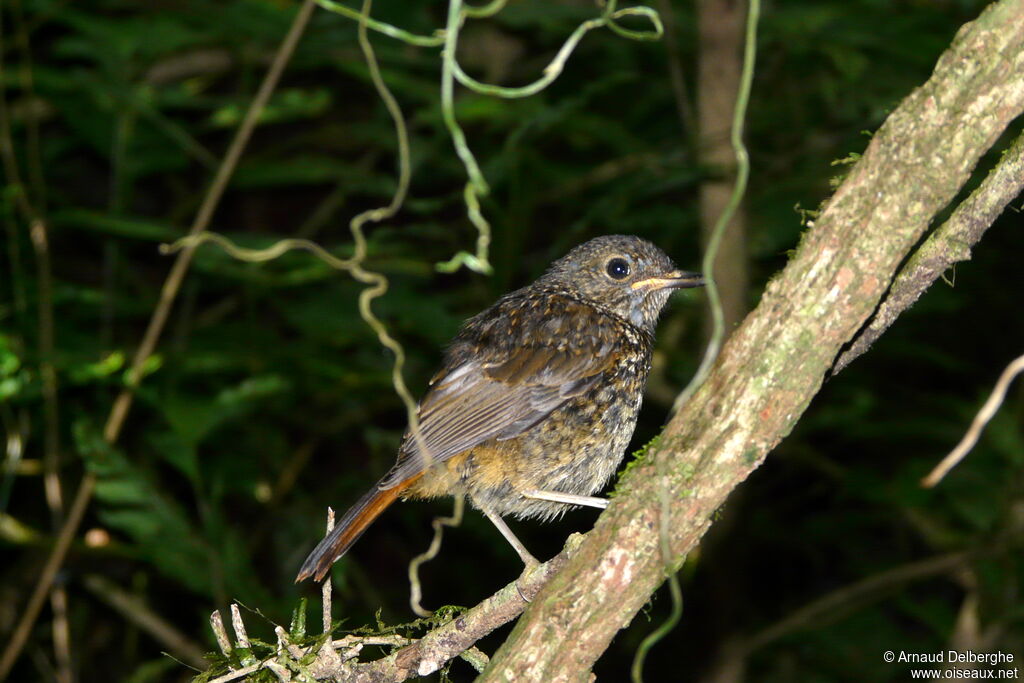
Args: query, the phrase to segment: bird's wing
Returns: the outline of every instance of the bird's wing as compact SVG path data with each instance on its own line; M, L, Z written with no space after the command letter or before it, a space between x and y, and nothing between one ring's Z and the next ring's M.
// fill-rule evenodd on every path
M528 334L502 345L503 351L495 352L493 346L488 346L487 353L465 353L465 360L448 368L437 376L419 408L419 428L428 456L422 456L416 439L410 433L406 435L398 462L380 486L384 490L422 472L432 464L440 462L491 439L506 440L522 434L567 401L591 388L616 360L618 344L598 338L592 331L609 323L600 312L587 313L576 308L571 315L549 315ZM519 337L514 327L503 332Z

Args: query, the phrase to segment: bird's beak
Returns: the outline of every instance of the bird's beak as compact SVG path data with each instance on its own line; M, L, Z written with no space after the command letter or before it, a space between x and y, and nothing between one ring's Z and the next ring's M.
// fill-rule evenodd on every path
M681 288L691 288L704 286L705 282L701 274L698 273L676 270L661 276L644 279L631 284L632 290L647 290L651 291L668 288L676 289Z

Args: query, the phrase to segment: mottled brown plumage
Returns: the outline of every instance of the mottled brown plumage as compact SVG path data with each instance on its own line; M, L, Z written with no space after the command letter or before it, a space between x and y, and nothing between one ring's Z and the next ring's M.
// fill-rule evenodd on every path
M584 243L559 260L535 283L501 297L494 305L467 321L448 349L442 370L435 376L418 410L421 441L407 433L392 471L348 511L302 565L297 581L314 575L318 581L384 509L397 498L426 498L457 494L467 495L473 505L493 515L548 519L561 515L568 505L524 496L534 490L589 496L603 487L619 466L634 429L649 369L657 318L674 288L701 286L700 275L679 271L662 251L648 242L632 236L605 236Z

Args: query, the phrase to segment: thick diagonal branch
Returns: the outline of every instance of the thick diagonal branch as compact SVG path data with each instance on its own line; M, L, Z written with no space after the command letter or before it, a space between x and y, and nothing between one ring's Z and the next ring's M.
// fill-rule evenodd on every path
M1004 210L1024 189L1024 133L1016 139L982 183L923 244L902 269L894 281L889 294L867 326L837 361L833 373L837 373L866 351L906 309L913 305L929 286L955 263L970 259L971 249Z
M702 535L716 509L796 424L841 350L874 311L901 263L938 212L952 201L982 156L1024 107L1024 0L1001 0L960 31L949 50L940 58L931 78L897 108L874 137L860 161L833 196L783 272L770 282L757 308L734 333L705 384L669 424L648 462L632 469L620 485L620 492L578 551L533 601L504 645L496 653L481 680L583 681L616 632L627 624L666 577L659 546L659 492L667 490L673 503L668 529L675 562L680 562Z

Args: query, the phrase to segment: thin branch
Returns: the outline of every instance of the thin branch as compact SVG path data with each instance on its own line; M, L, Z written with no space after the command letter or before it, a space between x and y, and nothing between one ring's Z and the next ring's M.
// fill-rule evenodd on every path
M221 676L211 680L207 683L224 683L241 678L257 671L264 667L266 663L259 663L250 665Z
M251 644L237 603L231 603L230 609L232 628L235 634L235 638L238 648L246 650L251 650ZM251 659L251 654L242 656L243 665L248 663L247 659Z
M42 392L44 404L44 431L43 478L45 498L50 511L53 530L59 530L63 522L65 505L63 487L60 476L60 435L58 379L54 364L55 332L53 312L52 273L47 227L45 221L37 219L32 221L29 231L36 256L38 291L37 299L39 346L39 370L42 381ZM70 632L67 614L67 596L64 587L59 585L52 588L50 601L53 614L53 637L58 680L62 683L72 683Z
M330 633L332 626L332 581L329 573L321 585L322 603L322 623L323 633ZM328 506L326 529L326 535L330 535L335 523L335 513L333 509Z
M50 603L53 617L52 630L55 665L55 677L58 683L72 683L74 677L72 668L71 635L68 614L68 596L66 588L62 585L51 586L50 597Z
M838 373L869 348L905 310L915 303L928 287L955 263L971 258L971 249L1004 210L1006 206L1024 190L1024 133L1009 147L982 183L922 245L898 274L885 301L880 306L869 324L836 361L833 374Z
M190 234L196 234L206 229L257 122L299 40L315 7L313 0L305 0L295 17L214 178L190 230ZM68 516L25 609L0 659L0 680L6 679L25 643L51 585L64 559L94 491L97 476L89 471L83 478ZM128 374L127 386L116 398L104 430L104 438L110 445L117 441L134 397L134 391L140 381L142 366L152 353L162 332L172 305L192 259L194 248L185 248L177 257L165 282L157 305ZM0 136L0 148L7 148ZM4 116L0 126L7 120Z
M0 150L8 182L15 190L16 201L27 224L30 238L36 257L38 293L37 298L39 369L44 407L43 472L44 495L49 509L53 528L60 529L64 514L64 493L59 473L60 449L59 398L57 375L54 363L55 335L54 331L52 271L47 226L45 219L45 187L40 159L38 121L35 116L29 116L27 153L31 191L22 182L12 137L5 96L0 85ZM62 585L50 589L50 600L53 617L52 633L57 680L61 683L70 683L73 679L67 592ZM15 41L21 54L20 79L25 96L30 99L35 95L29 35L20 1L13 4L16 29ZM3 60L0 54L0 81L4 80Z
M44 220L37 217L32 220L29 227L30 238L36 257L38 291L37 295L39 366L44 406L43 479L45 499L49 508L53 530L59 530L63 522L65 505L63 487L60 476L60 436L58 379L54 364L55 334L53 311L52 269L47 226ZM52 628L57 680L63 683L72 683L70 632L67 613L67 595L64 586L53 586L50 598L53 619Z
M998 410L1002 404L1009 386L1013 379L1024 370L1024 354L1015 359L1004 369L988 399L976 415L964 437L957 445L922 481L922 486L929 488L933 487L940 482L951 469L958 465L976 444L982 431Z
M210 616L211 628L214 633L219 648L222 654L226 656L230 654L231 648L230 641L223 623L223 619L218 609L214 610Z

